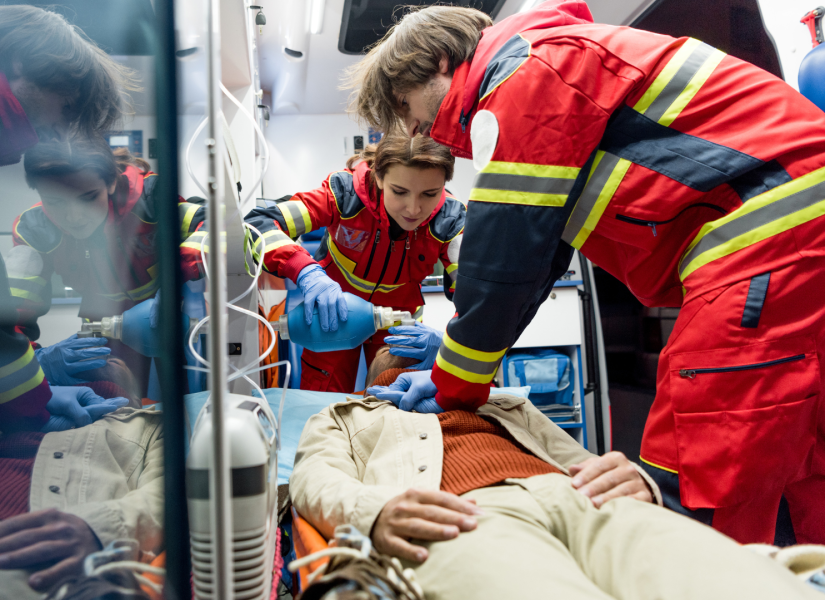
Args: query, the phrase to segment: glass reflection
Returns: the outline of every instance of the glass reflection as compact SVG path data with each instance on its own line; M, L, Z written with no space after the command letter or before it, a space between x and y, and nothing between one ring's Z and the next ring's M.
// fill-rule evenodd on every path
M163 551L163 455L161 413L149 407L153 386L151 358L120 339L100 336L104 323L142 306L140 334L151 337L158 280L157 220L153 191L162 169L146 152L156 137L152 45L153 13L149 1L115 3L92 0L47 10L24 5L0 7L0 222L0 408L0 596L24 599L60 589L69 597L84 585L98 585L91 597L103 596L113 583L105 577L94 580L83 566L88 555L96 553L89 570L113 559L150 562ZM201 222L200 207L179 203L194 231ZM138 578L127 572L117 584L124 588L139 590ZM187 263L189 280L201 276L197 256Z

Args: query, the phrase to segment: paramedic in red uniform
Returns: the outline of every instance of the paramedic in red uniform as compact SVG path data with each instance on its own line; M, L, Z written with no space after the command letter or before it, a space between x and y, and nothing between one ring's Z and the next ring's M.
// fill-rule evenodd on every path
M574 248L622 281L646 306L682 306L678 321L659 362L657 395L646 424L641 453L644 466L658 482L673 509L701 520L742 542L773 542L780 499L785 496L798 543L825 543L825 407L822 400L822 357L825 350L825 304L822 299L825 248L825 114L778 78L694 39L670 37L628 28L594 24L584 1L554 0L492 26L487 15L465 8L433 7L407 14L351 73L355 110L374 127L391 131L401 119L410 134L422 133L451 148L454 155L471 158L479 172L471 192L455 301L457 315L449 324L433 371L410 378L405 405L433 396L442 410L476 408L486 401L489 386L501 357L519 336L568 264Z
M305 296L306 322L310 323L316 302L323 331L338 329L338 319L346 320L346 305L341 291L348 292L378 305L408 311L418 319L423 309L422 282L431 273L439 260L444 268L444 292L451 299L458 267L457 259L465 217L465 206L443 189L452 176L455 161L448 149L423 136L410 137L395 132L351 159L346 169L332 173L318 189L288 197L271 208L255 208L245 219L263 234L264 248L255 234L256 258L263 256L265 270L296 282ZM302 350L301 389L349 393L354 391L361 347L353 349L321 353ZM393 327L388 333L405 335L417 349L392 348L393 353L423 358L416 368L431 369L439 347L441 334L419 323L414 327ZM314 260L295 240L298 236L325 226L327 230ZM402 341L387 337L387 331L379 331L362 345L368 367L382 344Z

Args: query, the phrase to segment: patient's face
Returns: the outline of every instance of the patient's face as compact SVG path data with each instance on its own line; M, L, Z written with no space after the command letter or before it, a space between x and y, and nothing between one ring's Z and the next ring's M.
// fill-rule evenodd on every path
M390 354L388 345L384 345L378 350L374 359L368 370L366 381L366 388L370 387L378 376L386 370L400 368L408 368L419 362L414 358L400 357Z

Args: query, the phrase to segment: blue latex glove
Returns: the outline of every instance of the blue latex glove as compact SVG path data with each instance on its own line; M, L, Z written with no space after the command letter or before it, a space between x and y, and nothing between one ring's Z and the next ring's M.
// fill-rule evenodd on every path
M400 409L406 411L415 411L421 413L440 413L444 412L435 400L437 389L431 379L431 370L412 373L402 373L391 386L373 386L367 389L367 394L382 400L389 400Z
M128 399L120 397L108 399L103 398L94 393L92 389L87 387L59 386L50 386L52 397L45 407L51 414L50 420L40 429L45 433L65 430L88 425L105 415L127 405Z
M313 309L317 302L321 328L323 332L338 330L338 321L347 322L348 308L340 285L331 279L320 265L314 264L303 268L298 276L296 283L302 290L304 297L305 320L308 326L312 323Z
M108 342L105 338L78 338L76 334L62 341L47 347L35 350L35 355L43 370L46 378L50 384L58 386L68 386L82 383L85 381L74 376L87 371L101 368L106 366L106 358L112 350L104 345Z
M384 342L390 346L390 354L397 356L412 358L421 362L408 368L419 370L432 370L440 347L443 334L437 330L421 323L412 326L398 326L389 328L389 333L394 335L383 338Z
M156 329L158 325L159 321L160 305L160 297L162 291L158 290L154 297L145 301L151 303L150 307L149 318L150 326L152 329Z

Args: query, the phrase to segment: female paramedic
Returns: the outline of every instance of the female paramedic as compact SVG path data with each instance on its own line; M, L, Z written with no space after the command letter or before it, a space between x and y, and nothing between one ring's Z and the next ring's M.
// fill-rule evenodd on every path
M13 225L13 244L31 248L37 252L22 271L9 272L12 294L20 299L25 311L35 318L49 310L51 302L51 276L54 271L61 276L64 284L82 295L79 317L92 320L120 314L154 295L158 289L158 261L154 243L156 228L153 191L158 179L144 160L133 156L125 149L112 150L103 138L75 137L64 141L42 142L27 152L24 161L27 183L40 194L41 202L21 214ZM122 358L134 373L141 388L145 387L148 377L149 360L117 341L111 339L112 355ZM204 208L178 198L185 237L198 228L204 217ZM187 280L200 278L200 255L198 250L181 246L183 275Z
M341 291L349 292L376 304L420 315L424 302L420 287L439 259L444 267L444 291L451 299L457 271L457 259L465 217L465 206L443 189L453 174L454 160L448 149L427 138L388 135L349 160L346 169L330 174L319 189L285 198L275 207L254 209L245 220L262 232L264 248L255 236L255 256L263 256L265 270L295 281L305 295L306 321L310 323L316 302L323 331L337 329L339 319L345 322L347 314ZM321 353L303 350L301 389L350 393L354 390L361 348ZM410 345L419 347L420 368L431 368L440 343L440 334L427 327L403 328L391 328L390 333L415 334ZM295 240L299 235L323 227L328 227L314 261ZM362 345L368 366L379 347L385 343L386 332L378 332ZM397 348L393 352L410 353L409 349Z

